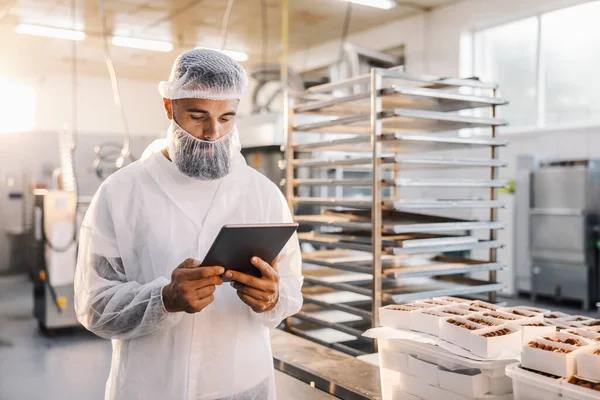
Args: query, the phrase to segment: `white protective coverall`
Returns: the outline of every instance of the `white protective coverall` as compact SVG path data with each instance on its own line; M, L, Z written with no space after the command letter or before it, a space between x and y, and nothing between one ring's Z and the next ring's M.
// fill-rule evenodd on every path
M273 310L259 315L239 299L234 288L227 284L217 287L213 303L200 312L195 314L166 312L161 291L170 281L172 270L189 257L201 261L224 224L281 223L292 221L288 206L276 185L247 165L242 155L236 151L229 175L217 180L205 181L187 177L159 151L120 170L106 180L95 195L82 225L75 285L77 316L85 327L101 337L112 339L113 353L110 375L107 382L105 400L226 399L275 399L273 367L269 330L300 309L302 303L301 290L302 283L300 250L296 234L288 243L280 255L278 266L280 278L278 303Z

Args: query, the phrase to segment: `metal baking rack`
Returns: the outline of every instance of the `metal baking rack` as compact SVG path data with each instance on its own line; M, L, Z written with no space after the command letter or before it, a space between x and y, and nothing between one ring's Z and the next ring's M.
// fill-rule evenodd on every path
M498 148L508 145L506 141L496 138L497 128L506 122L496 117L496 108L507 103L496 95L497 85L476 80L417 76L396 70L372 69L369 74L339 82L312 87L304 92L285 96L285 193L290 209L305 211L294 216L302 229L298 236L303 246L304 308L295 316L287 320L288 329L297 334L352 354L372 352L374 342L360 336L365 329L377 325L379 307L386 304L407 302L437 296L486 296L493 303L502 285L495 280L497 272L506 266L496 261L496 252L502 245L497 239L497 230L504 228L496 211L505 205L498 199L498 190L507 184L498 177L498 169L507 165L498 158ZM486 219L462 218L439 214L467 212L487 210ZM407 190L431 190L444 196L431 198L404 196ZM429 170L428 177L407 177L403 174ZM483 195L462 197L452 193L482 191ZM469 277L474 272L488 273L485 280ZM471 171L468 177L454 175L454 171ZM476 134L464 135L464 129L477 130ZM462 152L460 156L449 154L450 149ZM475 151L488 153L475 157ZM369 192L356 195L356 189ZM486 176L471 177L486 171ZM485 108L491 112L484 117Z

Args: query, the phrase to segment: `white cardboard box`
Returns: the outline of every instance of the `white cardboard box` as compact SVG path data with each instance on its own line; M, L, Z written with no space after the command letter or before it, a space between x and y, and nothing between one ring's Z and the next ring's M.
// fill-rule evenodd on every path
M560 392L560 379L544 376L524 369L517 363L506 366L506 374L512 379L513 385L513 394L515 400L557 400L561 399Z
M448 296L443 296L441 297L435 297L432 299L437 300L446 301L450 303L461 304L470 304L474 302L473 300L469 300L456 297Z
M472 330L455 325L447 321L454 320L475 328L475 330L484 328L483 326L472 322L460 317L453 317L451 318L446 318L441 321L440 326L439 337L443 340L455 344L468 350L470 350L471 344L471 334Z
M393 387L392 400L420 400L420 398L416 396L403 391L401 386L400 385Z
M407 374L399 373L399 389L404 392L414 395L421 399L430 400L430 385L426 382L420 379Z
M598 319L591 319L593 320L584 321L580 324L579 325L580 327L585 328L591 328L600 327L600 320Z
M504 312L514 314L532 320L530 321L540 322L544 322L544 317L542 313L536 312L529 310L517 307L510 307L512 308L507 308L502 311Z
M520 351L522 342L522 335L518 326L508 324L495 327L489 327L472 332L471 333L470 350L472 353L481 357L488 358L497 357L501 355L515 355L517 358ZM507 329L512 332L501 336L491 337L484 337L483 334L496 331L503 329Z
M427 304L436 306L440 306L451 305L452 303L447 301L431 299L426 299L424 300L418 300L414 302L417 304Z
M484 316L486 316L500 320L504 323L513 323L520 320L523 321L528 320L530 319L517 315L501 311L488 311L481 314Z
M469 311L468 309L459 307L458 304L456 305L444 306L436 308L438 310L447 314L450 314L447 316L456 316L465 317L469 315L473 314L473 311Z
M472 302L472 304L471 305L488 310L489 311L500 311L504 308L502 307L494 304L479 300Z
M482 374L480 370L464 370L454 372L439 368L438 373L439 388L467 396L476 397L484 395L490 391L490 378Z
M410 313L420 309L411 306L401 305L390 305L383 307L379 308L379 315L380 325L382 326L401 329L409 329L410 319Z
M408 355L405 353L393 351L386 349L380 349L379 354L380 366L390 370L404 373L408 372Z
M476 323L485 327L492 326L498 326L506 324L506 322L502 320L485 316L484 316L480 313L473 313L466 317L465 318L470 321ZM476 322L478 321L484 321L482 322Z
M439 332L440 320L449 316L449 315L444 313L440 311L436 308L430 308L432 309L410 312L410 325L409 323L410 330L426 333L431 335L438 336Z
M438 386L438 365L419 359L415 356L409 355L408 358L408 373L413 376L423 381L428 383L429 385Z
M565 377L570 377L576 373L576 358L578 354L582 352L582 348L571 345L549 341L542 338L536 338L535 341L541 344L548 345L558 348L571 350L571 353L565 354L524 346L522 352L522 366L529 369L542 372L553 375Z
M599 333L600 327L598 327L598 330L596 330L589 328L571 328L563 330L562 332L578 336L585 338L594 342L598 345L600 345L600 331Z
M512 394L506 395L486 395L478 397L472 397L466 396L442 389L438 387L430 387L430 396L431 400L495 400L512 400L513 398Z
M584 322L594 319L587 316L581 315L571 315L573 316L569 316L557 319L557 322L567 325L571 327L577 327L579 326Z
M521 309L531 311L537 313L546 314L551 313L551 310L547 309L539 308L538 307L526 306L520 305L522 306L516 306L511 308L517 309Z
M512 379L505 375L501 376L489 378L490 380L490 394L497 395L502 395L509 394L513 392Z
M557 330L556 326L550 324L546 324L543 326L529 326L525 323L526 324L519 324L521 332L522 344L525 345L531 341L538 337L550 336L554 336Z
M600 381L600 355L596 355L593 353L600 348L591 346L586 346L581 353L577 355L576 359L577 367L577 375L582 378L595 381Z

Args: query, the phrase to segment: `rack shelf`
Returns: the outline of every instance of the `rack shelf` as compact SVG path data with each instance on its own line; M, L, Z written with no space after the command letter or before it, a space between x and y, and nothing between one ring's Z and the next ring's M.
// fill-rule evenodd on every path
M487 147L502 147L507 145L507 141L499 139L489 138L468 138L407 134L397 132L387 134L383 134L376 139L384 146L383 151L391 151L401 153L408 153L434 151L446 150L454 148ZM332 139L291 145L296 152L333 151L372 152L370 148L364 146L370 143L370 136L356 136L350 138Z
M411 132L440 132L453 130L506 125L506 121L501 119L465 116L457 114L449 114L442 112L415 110L398 108L393 110L381 111L377 114L377 118L382 122L382 133ZM294 131L305 132L350 134L354 133L370 135L371 131L370 122L371 114L359 114L311 123L302 124L294 127Z
M507 103L496 95L497 85L473 79L460 79L410 75L402 71L375 68L368 74L340 82L317 86L286 98L285 193L289 206L308 211L293 218L311 231L298 233L298 237L303 246L304 293L305 305L300 313L286 322L290 331L353 354L364 351L365 341L360 336L363 329L378 324L378 309L382 304L409 302L418 299L444 295L475 296L486 294L491 302L503 285L496 281L496 274L506 266L496 260L497 250L504 246L497 239L497 231L505 227L498 219L498 209L505 206L498 198L498 189L506 187L506 182L498 177L499 169L507 166L498 156L498 149L508 143L496 137L497 128L507 123L496 116L496 108ZM466 210L483 210L489 212L489 218L474 220L447 216ZM456 149L488 150L489 157L469 152L459 157L449 154L425 154ZM491 109L490 117L464 115L460 110ZM426 198L417 194L430 189L449 194L441 198ZM479 128L476 136L466 137L459 135L457 130ZM488 272L488 280L471 279L470 273ZM405 175L405 173L434 170L435 176ZM467 180L456 172L465 169L473 172ZM294 114L303 114L302 122L295 121ZM340 170L333 178L326 170ZM468 188L471 195L458 195Z

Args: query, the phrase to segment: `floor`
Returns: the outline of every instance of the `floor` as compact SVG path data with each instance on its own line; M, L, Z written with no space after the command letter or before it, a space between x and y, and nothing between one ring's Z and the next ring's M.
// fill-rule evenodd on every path
M0 277L0 400L27 400L31 399L58 400L72 399L99 400L103 399L104 387L109 371L111 356L111 346L110 341L99 338L83 329L70 329L49 337L42 335L38 329L37 321L33 317L32 287L25 277ZM278 399L299 400L326 400L335 398L276 370L276 378Z
M33 302L31 285L25 277L0 277L0 400L15 400L44 399L48 400L81 399L91 400L103 398L104 387L110 365L111 351L110 342L99 338L82 329L76 329L61 333L53 337L46 337L39 332L37 322L32 315ZM546 303L536 303L536 306L574 314L596 315L596 311L586 312L564 305L553 305ZM527 298L505 298L498 301L505 301L507 305L532 304ZM292 399L298 396L289 395L295 391L287 391L279 399ZM295 384L284 377L278 377L278 382L284 383ZM284 387L278 387L280 394Z

